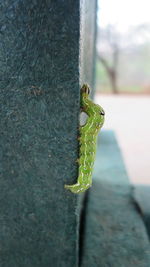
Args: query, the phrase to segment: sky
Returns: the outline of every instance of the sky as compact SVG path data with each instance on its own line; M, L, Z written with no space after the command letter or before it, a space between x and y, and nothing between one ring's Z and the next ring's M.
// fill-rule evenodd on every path
M102 27L104 27L108 25L109 24L115 24L120 32L123 32L128 30L130 26L136 26L140 24L146 23L150 23L150 0L98 0L98 25Z

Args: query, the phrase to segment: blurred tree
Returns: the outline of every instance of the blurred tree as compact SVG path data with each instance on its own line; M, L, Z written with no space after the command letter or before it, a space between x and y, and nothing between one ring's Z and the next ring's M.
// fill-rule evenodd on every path
M119 34L116 29L115 26L111 25L109 25L104 29L99 28L98 33L98 38L100 39L99 44L100 44L98 48L98 58L105 69L109 78L111 87L112 88L112 92L116 94L119 93L118 84L118 67L120 48L120 38ZM110 63L110 59L111 57L111 61Z
M122 32L119 28L119 24L110 24L104 27L98 27L98 33L97 48L99 64L105 71L98 83L102 85L104 92L108 92L110 87L113 93L128 92L150 92L150 33L150 23L144 23L137 25L132 25L126 29L125 28ZM107 84L107 82L107 76L109 80ZM109 82L111 86L107 86Z

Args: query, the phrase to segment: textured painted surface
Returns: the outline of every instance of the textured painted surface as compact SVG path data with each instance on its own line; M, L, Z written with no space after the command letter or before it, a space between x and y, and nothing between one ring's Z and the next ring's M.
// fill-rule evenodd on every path
M150 266L150 247L144 224L140 215L136 209L131 196L131 188L129 184L126 172L118 146L113 133L108 131L102 131L100 138L100 149L98 149L97 158L95 169L93 186L89 194L86 217L84 247L82 262L82 267L105 267L109 266L116 267L122 267L133 266L146 267Z
M0 123L1 139L0 154L1 158L0 197L0 266L5 267L31 267L68 266L77 266L78 221L76 209L77 203L77 197L64 189L64 183L75 182L77 175L76 161L78 153L77 149L78 145L77 137L79 101L79 1L26 0L22 1L5 0L0 2L0 107L1 119Z
M148 185L137 185L134 187L133 194L133 195L135 202L137 205L139 209L145 223L149 237L150 239L150 186Z
M89 99L90 88L86 84L82 86L81 91L81 110L86 113L88 117L85 124L79 128L79 157L78 161L79 167L79 172L78 176L77 183L73 185L65 185L65 188L69 189L71 192L76 193L81 193L87 190L92 184L92 178L93 166L94 164L96 151L97 137L99 131L103 125L104 121L104 115L105 115L104 111L101 106L97 105Z
M86 83L88 83L93 90L92 91L92 96L94 95L95 79L95 64L96 44L96 30L97 26L96 24L97 4L97 0L81 0L81 43L81 68L80 70L81 74L80 78L81 80L81 84Z

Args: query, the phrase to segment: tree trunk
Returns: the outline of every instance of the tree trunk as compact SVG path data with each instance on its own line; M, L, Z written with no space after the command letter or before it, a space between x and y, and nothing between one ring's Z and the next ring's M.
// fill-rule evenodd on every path
M119 93L117 83L117 74L115 70L110 70L108 74L110 80L111 88L112 86L112 91L114 94L118 94Z

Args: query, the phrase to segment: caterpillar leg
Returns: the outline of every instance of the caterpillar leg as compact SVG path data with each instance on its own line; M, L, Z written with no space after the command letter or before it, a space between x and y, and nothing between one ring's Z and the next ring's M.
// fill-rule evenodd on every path
M85 191L89 188L90 188L92 184L90 183L86 184L82 183L84 184L77 183L73 185L65 185L65 188L70 190L71 192L76 194L81 193Z

